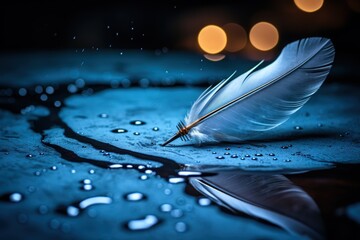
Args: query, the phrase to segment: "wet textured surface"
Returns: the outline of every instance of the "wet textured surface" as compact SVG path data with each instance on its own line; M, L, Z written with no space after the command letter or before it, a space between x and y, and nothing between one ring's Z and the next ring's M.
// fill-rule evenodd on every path
M165 147L159 146L176 132L176 123L182 120L193 102L208 85L228 76L235 70L242 72L254 63L232 59L217 63L207 62L197 55L173 54L155 57L152 53L130 53L120 56L109 52L95 55L53 54L39 53L31 55L19 55L1 56L0 95L0 123L1 127L0 154L1 177L0 182L0 231L3 238L66 239L161 239L165 236L172 239L262 239L293 239L302 237L288 232L275 225L249 216L243 213L230 213L190 186L189 179L213 176L219 172L229 169L241 171L261 171L283 173L312 197L320 208L327 232L336 238L341 234L358 234L360 191L359 171L360 155L360 117L358 86L327 81L302 109L297 112L283 125L264 134L261 140L234 144L225 143L200 146L191 141L185 142L177 140ZM344 74L335 67L330 76L337 79Z

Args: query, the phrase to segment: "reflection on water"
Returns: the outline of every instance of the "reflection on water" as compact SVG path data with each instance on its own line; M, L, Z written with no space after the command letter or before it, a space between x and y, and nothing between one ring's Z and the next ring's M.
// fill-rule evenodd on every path
M305 235L312 239L321 239L325 238L322 218L318 207L312 198L304 191L283 175L278 174L258 173L245 172L240 170L222 170L216 176L200 177L195 177L190 179L190 183L199 191L218 204L236 212L242 212L247 214L270 222L283 228L289 232L296 235Z

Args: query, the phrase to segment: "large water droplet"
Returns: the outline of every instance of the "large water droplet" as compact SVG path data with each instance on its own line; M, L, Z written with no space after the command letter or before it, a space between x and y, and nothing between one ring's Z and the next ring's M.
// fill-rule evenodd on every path
M73 206L68 206L66 209L66 214L71 217L75 217L79 215L80 211L81 210L77 207Z
M256 153L255 156L262 156L264 155L260 153Z
M131 121L130 124L133 125L145 125L146 123L146 122L139 120L133 120L135 121Z
M14 192L16 193L13 193L9 194L8 198L10 202L15 202L13 203L21 202L23 199L23 195L20 193Z
M131 192L133 193L129 193L124 196L124 198L128 201L138 201L146 199L146 196L143 194L139 192Z
M137 132L132 133L137 136L137 135L141 135L139 134L141 133Z
M79 204L79 208L82 209L84 209L93 205L98 204L109 204L113 201L112 200L110 197L104 196L95 196L97 197L93 197L82 200Z
M112 130L111 131L111 132L116 133L125 133L129 131L123 128L117 128Z
M238 155L237 154L233 154L232 156L231 154L231 158L238 158Z
M153 131L159 131L159 128L157 127L152 128Z
M145 230L150 228L154 226L159 223L159 219L156 216L152 215L148 215L143 218L144 219L130 220L126 225L126 227L130 230L134 231L139 230Z
M220 159L224 159L224 156L218 156L215 158Z

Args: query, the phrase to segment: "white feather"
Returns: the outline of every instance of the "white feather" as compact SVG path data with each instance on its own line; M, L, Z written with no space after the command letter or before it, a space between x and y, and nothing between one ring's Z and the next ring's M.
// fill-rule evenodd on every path
M189 130L191 137L200 142L217 141L237 141L253 139L257 134L275 127L286 121L292 114L302 107L319 88L328 75L334 59L335 51L333 45L329 39L313 37L299 40L287 45L275 61L261 70L254 71L261 63L247 72L232 80L228 79L221 82L214 87L206 90L194 103L185 119L185 125L189 125L207 114L209 115ZM232 103L222 108L230 102Z

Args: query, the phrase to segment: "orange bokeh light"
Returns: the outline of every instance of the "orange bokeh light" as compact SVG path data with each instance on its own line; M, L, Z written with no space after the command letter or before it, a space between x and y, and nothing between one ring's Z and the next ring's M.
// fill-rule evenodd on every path
M247 34L244 28L238 24L234 23L228 23L223 26L227 36L227 44L225 48L225 50L229 51L230 52L235 52L239 51L245 47L247 42Z
M320 9L322 6L324 2L324 0L294 0L295 5L300 9L303 11L308 12L314 12Z
M259 50L263 51L267 51L275 47L277 44L279 40L279 34L277 28L273 25L267 22L259 22L252 27L249 34L249 38L252 45Z
M216 54L222 51L225 47L227 42L227 38L226 34L224 30L218 26L214 25L208 25L201 29L201 30L198 35L198 43L202 50L210 54Z

